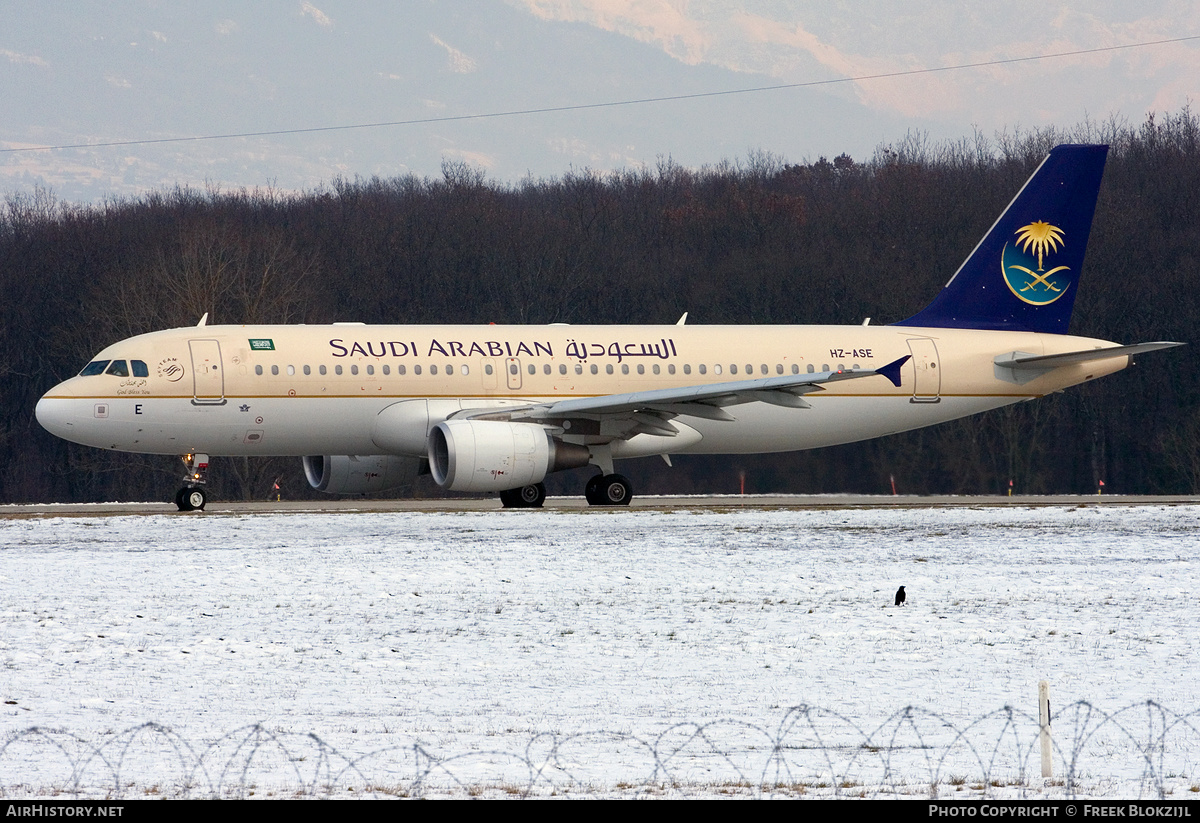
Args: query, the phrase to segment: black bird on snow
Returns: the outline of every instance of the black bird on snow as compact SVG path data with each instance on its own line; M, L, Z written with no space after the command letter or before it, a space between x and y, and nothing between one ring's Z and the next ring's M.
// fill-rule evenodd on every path
M906 598L905 587L901 585L895 595L895 606L902 606L905 602Z

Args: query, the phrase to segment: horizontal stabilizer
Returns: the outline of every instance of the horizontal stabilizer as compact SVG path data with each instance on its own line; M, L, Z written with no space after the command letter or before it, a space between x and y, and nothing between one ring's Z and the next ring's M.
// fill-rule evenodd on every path
M1047 355L1037 355L1016 351L998 356L994 359L998 377L1019 384L1024 384L1054 369L1065 366L1138 354L1181 346L1186 344L1177 342L1149 342L1140 344L1091 349L1067 353Z

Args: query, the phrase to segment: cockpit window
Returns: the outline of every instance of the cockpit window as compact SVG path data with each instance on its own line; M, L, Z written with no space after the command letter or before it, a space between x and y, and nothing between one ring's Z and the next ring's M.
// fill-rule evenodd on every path
M106 360L102 361L94 361L90 363L80 372L80 376L92 376L102 374L110 361Z
M139 377L143 378L149 376L147 364L143 361L137 360L130 360L133 374L134 377Z
M116 376L126 377L130 375L126 361L122 360L114 360L106 371L105 374Z

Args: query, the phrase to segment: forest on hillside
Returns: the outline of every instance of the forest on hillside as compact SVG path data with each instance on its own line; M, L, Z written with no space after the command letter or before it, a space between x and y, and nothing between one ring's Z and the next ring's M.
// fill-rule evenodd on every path
M1114 123L940 143L912 135L860 162L845 155L797 165L765 153L696 170L662 160L656 167L601 174L583 170L509 185L491 181L481 169L447 162L440 178L339 179L314 192L180 188L88 206L61 202L45 190L9 195L0 211L0 406L0 502L168 499L183 471L177 458L116 454L65 443L42 430L32 415L38 397L111 342L143 332L194 324L207 311L210 323L674 323L685 310L693 324L884 324L908 317L930 302L1054 144L1067 141L1111 145L1071 331L1124 343L1161 340L1189 341L1200 320L1200 120L1188 109L1133 125ZM638 493L701 493L764 492L835 493L919 493L1004 493L1011 479L1016 493L1095 493L1100 481L1114 493L1200 493L1200 369L1190 347L1141 357L1134 368L1054 396L917 432L810 452L754 456L645 459L619 464ZM284 497L310 497L299 458L217 459L209 479L213 499L264 499L279 476ZM547 478L550 493L579 493L580 470ZM441 491L424 477L408 493L430 496Z

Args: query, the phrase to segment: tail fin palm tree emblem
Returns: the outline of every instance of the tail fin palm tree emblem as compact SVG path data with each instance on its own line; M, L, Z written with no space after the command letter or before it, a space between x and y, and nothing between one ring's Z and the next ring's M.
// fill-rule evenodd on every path
M1061 229L1043 221L1036 221L1017 230L1017 243L1027 252L1032 248L1038 257L1038 272L1043 271L1043 256L1048 251L1056 251L1059 245L1063 244L1063 233Z

